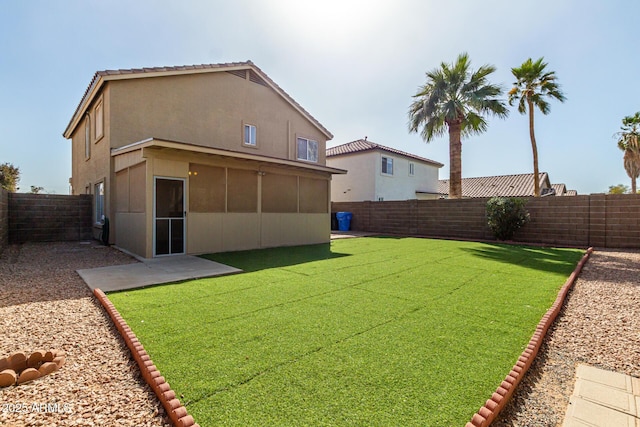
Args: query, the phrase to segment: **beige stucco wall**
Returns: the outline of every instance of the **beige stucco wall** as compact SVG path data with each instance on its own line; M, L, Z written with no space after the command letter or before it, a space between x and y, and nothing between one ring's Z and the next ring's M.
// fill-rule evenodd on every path
M111 196L113 192L112 187L111 159L109 142L110 138L110 129L109 110L110 94L109 90L105 90L94 101L87 110L91 126L91 137L90 156L87 160L85 153L85 131L86 115L82 119L71 136L72 146L72 173L71 182L73 194L95 194L95 184L103 181L105 185L105 215L112 219L114 202ZM95 132L96 119L95 108L99 101L103 104L103 137L96 139ZM100 231L100 226L94 225L94 237L98 238ZM95 224L95 198L94 201L94 212L92 217Z
M146 243L145 228L146 217L145 213L123 213L117 212L115 216L114 226L117 227L116 234L117 237L114 241L117 246L132 253L146 257L147 246Z
M325 243L330 241L330 214L270 214L262 213L261 236L261 247L269 247L286 246Z
M271 88L250 81L226 72L210 73L110 81L108 85L112 93L111 118L112 123L111 136L112 147L117 148L151 137L204 146L296 160L296 136L304 137L318 141L318 164L325 165L326 136ZM243 124L256 125L257 147L243 146Z
M337 202L352 201L369 201L374 200L375 192L375 180L373 177L373 172L375 168L375 163L378 156L376 152L364 152L359 154L331 157L327 158L326 162L327 166L347 170L347 174L335 175L332 180L331 191L331 201Z

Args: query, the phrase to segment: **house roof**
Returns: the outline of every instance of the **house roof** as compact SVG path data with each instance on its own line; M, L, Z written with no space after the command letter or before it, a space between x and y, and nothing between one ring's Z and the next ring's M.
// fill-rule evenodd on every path
M555 191L555 195L557 196L561 196L565 195L566 191L566 186L564 183L560 183L558 184L552 184L551 186Z
M186 152L199 153L223 157L254 161L266 164L282 166L293 168L330 173L331 174L347 174L346 170L330 167L309 162L289 160L267 156L209 147L205 147L188 143L155 138L151 137L119 148L111 149L111 156L114 157L137 150L143 150L143 156L146 149L171 150Z
M496 176L465 178L462 179L462 197L525 197L534 195L534 173L523 174ZM542 196L553 195L553 190L550 184L549 178L547 172L543 172L539 174L540 187ZM449 180L439 180L438 187L438 193L444 195L448 195L449 191Z
M435 161L399 150L369 141L366 138L357 140L326 149L326 156L327 158L364 152L369 151L377 150L399 155L440 167L444 166L443 164Z
M333 138L331 132L326 128L279 86L265 73L251 61L242 62L209 64L158 67L131 69L107 70L96 72L86 90L63 134L66 139L70 138L73 131L80 121L89 106L106 81L127 79L159 77L186 74L208 73L226 71L251 70L250 79L273 89L320 130L329 140Z

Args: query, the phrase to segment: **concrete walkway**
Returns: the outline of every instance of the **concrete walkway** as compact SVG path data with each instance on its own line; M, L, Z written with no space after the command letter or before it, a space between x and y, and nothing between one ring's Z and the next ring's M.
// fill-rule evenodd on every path
M564 420L563 427L640 427L640 379L619 373L600 369L586 365L580 364L577 369L577 379Z
M347 238L363 237L376 236L380 233L363 232L359 231L342 231L332 230L330 235L331 240Z
M105 292L137 288L153 285L194 279L239 273L243 270L190 255L180 255L176 256L162 257L150 259L143 259L138 263L89 269L76 270L91 290L98 288Z

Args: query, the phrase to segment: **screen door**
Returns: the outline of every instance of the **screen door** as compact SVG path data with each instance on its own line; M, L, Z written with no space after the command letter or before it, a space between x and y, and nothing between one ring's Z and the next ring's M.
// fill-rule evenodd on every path
M155 186L154 223L154 256L181 254L185 254L185 206L184 193L185 181L181 179L161 178L155 177Z

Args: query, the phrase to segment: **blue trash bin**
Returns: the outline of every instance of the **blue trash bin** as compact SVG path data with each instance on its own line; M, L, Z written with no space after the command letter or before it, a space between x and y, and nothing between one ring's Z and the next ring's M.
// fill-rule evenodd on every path
M336 218L338 222L338 230L341 231L349 231L350 229L350 223L353 215L349 212L337 212L336 214Z

